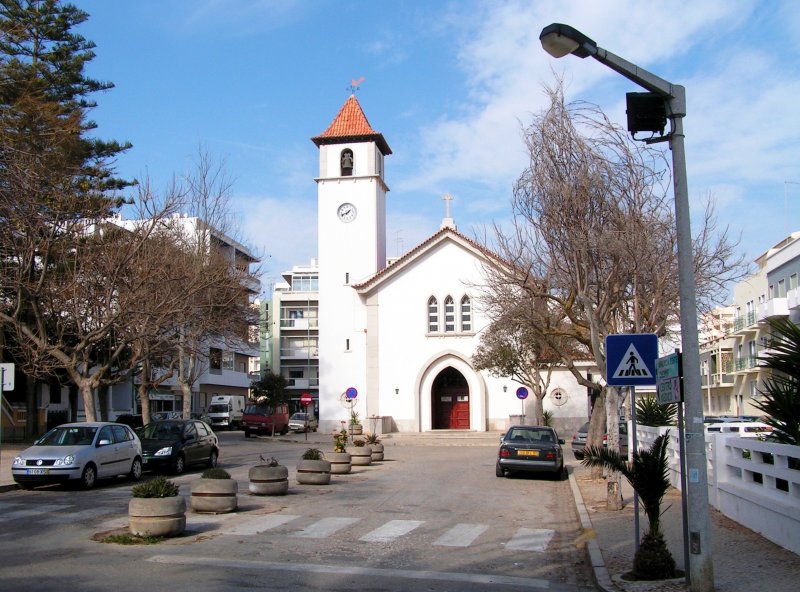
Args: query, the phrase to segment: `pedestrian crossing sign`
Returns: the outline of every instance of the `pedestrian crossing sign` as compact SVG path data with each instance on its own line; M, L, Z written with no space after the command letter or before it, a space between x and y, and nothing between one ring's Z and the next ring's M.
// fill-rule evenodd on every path
M656 334L618 334L607 336L605 341L606 347L606 382L611 386L648 386L656 384L656 375L655 366L658 355L658 340Z

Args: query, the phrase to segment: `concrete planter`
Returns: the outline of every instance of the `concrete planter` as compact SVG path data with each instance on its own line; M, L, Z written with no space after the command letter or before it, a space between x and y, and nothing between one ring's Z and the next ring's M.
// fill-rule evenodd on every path
M300 459L297 464L297 481L301 484L322 485L330 483L331 475L331 463L326 460L312 460Z
M275 466L257 465L250 468L249 473L249 490L252 494L259 495L285 495L288 491L289 486L288 479L288 468L281 465Z
M156 498L132 498L129 503L129 527L131 534L142 536L146 535L170 537L179 535L184 532L186 524L185 512L186 508L185 498L179 495L174 497Z
M331 474L346 474L351 472L351 454L347 452L336 453L338 452L333 452L331 453L326 453L326 457L329 461L331 466Z
M384 460L384 445L381 443L376 443L374 444L370 444L372 451L371 459L373 462L380 461Z
M192 483L191 490L190 504L193 511L200 513L211 513L216 514L233 512L237 507L238 483L233 479L214 479L200 478Z
M372 461L372 450L371 446L368 446L354 446L351 450L351 462L353 466L361 466L370 465Z

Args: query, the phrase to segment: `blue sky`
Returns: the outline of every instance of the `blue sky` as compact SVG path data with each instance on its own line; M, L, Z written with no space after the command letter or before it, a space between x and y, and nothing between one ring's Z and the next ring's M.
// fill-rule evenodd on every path
M642 90L592 59L553 59L542 50L537 35L550 22L568 23L594 39L599 45L686 89L688 109L684 123L692 220L700 220L702 199L710 196L717 208L719 224L741 238L740 250L751 260L800 227L800 12L795 1L711 0L652 2L641 0L572 1L296 0L76 0L91 17L78 31L97 45L97 56L87 67L92 77L113 82L117 88L95 96L99 106L91 113L101 138L132 141L133 148L118 159L117 170L123 177L149 178L157 188L189 170L201 144L234 178L233 203L241 224L241 240L262 256L264 290L293 264L305 264L316 255L316 183L318 153L310 138L324 131L349 95L350 80L365 77L357 96L373 128L384 134L394 153L385 162L388 186L388 256L402 254L436 231L444 214L443 193L453 194L452 213L460 230L469 235L484 226L509 220L512 185L527 163L521 130L544 105L543 85L563 74L569 99L597 103L618 123L625 124L625 92Z

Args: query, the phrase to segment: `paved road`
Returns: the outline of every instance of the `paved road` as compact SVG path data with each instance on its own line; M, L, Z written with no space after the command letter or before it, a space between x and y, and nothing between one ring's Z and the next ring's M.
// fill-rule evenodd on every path
M299 486L294 478L294 464L308 444L298 435L295 442L243 439L238 432L220 434L223 444L222 463L240 483L239 510L236 514L212 516L187 513L187 534L157 545L129 547L97 543L91 537L126 527L131 483L107 483L90 492L51 488L0 494L0 590L178 590L209 591L262 589L275 590L461 590L593 590L584 552L574 544L581 532L568 482L537 478L497 479L494 474L495 446L388 445L384 462L367 467L356 467L350 475L334 476L330 486ZM247 468L261 456L275 456L290 469L290 495L270 498L247 495ZM175 479L186 496L200 469Z

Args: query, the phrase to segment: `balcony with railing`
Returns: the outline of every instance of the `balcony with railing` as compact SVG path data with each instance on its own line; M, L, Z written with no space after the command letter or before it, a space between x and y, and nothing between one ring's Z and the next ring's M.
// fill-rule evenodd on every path
M318 330L318 319L314 318L290 318L288 319L281 319L280 324L280 328L283 330Z
M758 318L755 311L752 311L736 318L734 324L734 333L745 333L755 331L757 330L757 322Z
M758 321L765 323L771 319L788 316L789 311L787 298L771 298L765 302L758 304Z
M280 355L281 359L316 359L320 356L317 347L297 347L295 348L280 348Z
M756 369L758 369L759 364L757 356L744 356L735 360L735 364L734 368L736 372L749 371Z

